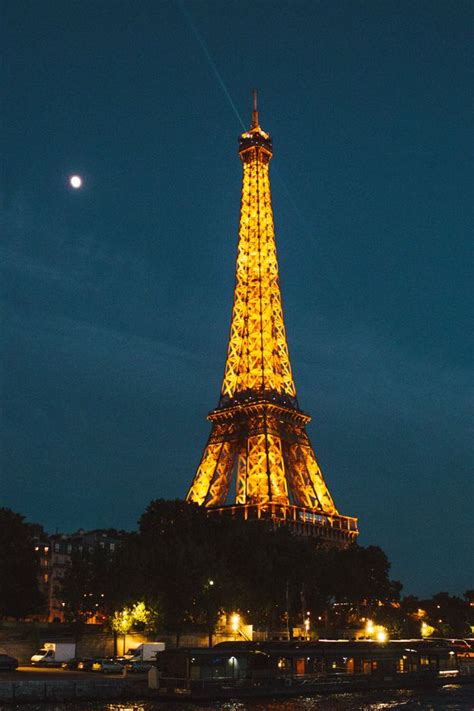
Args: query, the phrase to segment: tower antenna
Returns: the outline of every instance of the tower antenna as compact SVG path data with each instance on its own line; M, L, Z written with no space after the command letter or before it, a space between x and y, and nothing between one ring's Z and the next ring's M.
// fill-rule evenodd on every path
M258 128L259 126L259 120L257 104L257 89L252 89L253 101L252 122L252 128Z

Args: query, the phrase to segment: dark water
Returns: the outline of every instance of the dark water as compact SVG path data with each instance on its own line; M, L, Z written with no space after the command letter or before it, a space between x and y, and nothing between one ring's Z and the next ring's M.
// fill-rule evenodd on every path
M44 703L40 704L0 705L1 711L59 711L198 711L203 708L209 711L379 711L398 709L406 711L474 711L474 685L462 686L451 684L438 689L421 691L397 690L339 694L328 696L306 697L284 700L233 701L195 704L162 702L98 703Z

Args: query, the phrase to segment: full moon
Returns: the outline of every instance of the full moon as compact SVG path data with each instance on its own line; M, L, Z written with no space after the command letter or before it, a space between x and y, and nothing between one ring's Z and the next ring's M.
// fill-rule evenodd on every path
M71 176L69 181L71 186L75 189L79 189L82 185L82 179L81 177L77 175L72 175L74 176Z

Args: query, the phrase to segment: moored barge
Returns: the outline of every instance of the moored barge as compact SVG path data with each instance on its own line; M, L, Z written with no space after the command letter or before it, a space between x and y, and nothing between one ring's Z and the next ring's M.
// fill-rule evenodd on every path
M425 640L393 640L384 644L368 641L328 641L314 642L224 642L212 648L183 648L163 651L157 655L157 672L150 675L150 681L158 697L163 699L210 700L251 697L284 697L388 688L411 688L456 683L474 682L474 661L461 658L450 644L442 641L432 642Z

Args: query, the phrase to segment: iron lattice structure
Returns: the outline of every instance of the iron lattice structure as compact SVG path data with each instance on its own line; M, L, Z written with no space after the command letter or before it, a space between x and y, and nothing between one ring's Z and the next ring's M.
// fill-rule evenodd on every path
M282 308L268 166L272 157L271 137L260 128L255 95L251 129L240 136L239 153L243 168L243 175L235 290L227 358L218 407L208 415L213 428L186 499L217 511L250 517L267 517L297 526L302 532L345 544L357 537L357 519L339 515L324 480L306 431L310 417L299 409L289 356ZM231 494L234 501L229 505Z

